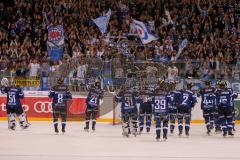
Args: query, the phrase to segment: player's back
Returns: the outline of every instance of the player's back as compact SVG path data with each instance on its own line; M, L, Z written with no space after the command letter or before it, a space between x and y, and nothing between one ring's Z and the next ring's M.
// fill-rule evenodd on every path
M216 91L217 99L217 103L219 106L226 107L233 107L233 99L237 97L237 94L233 93L233 90L228 88L224 88L226 89L220 89Z
M10 107L16 107L21 106L21 104L20 99L24 98L24 94L20 88L16 87L5 87L1 89L1 91L3 94L7 94L7 106Z
M194 97L194 93L190 90L182 90L181 92L181 96L179 98L179 105L182 109L183 108L189 109L194 107L194 105L196 102L197 101L195 95Z
M87 104L93 107L95 107L99 106L100 100L101 99L103 98L103 91L100 89L95 88L91 88L88 94L86 101Z
M169 92L167 96L168 100L168 105L169 109L177 109L177 106L179 102L179 97L181 96L181 92L177 90L172 90L174 91Z
M199 94L201 97L202 98L201 103L201 108L204 109L208 109L215 108L216 104L216 100L215 89L213 88L206 88L202 89L199 93Z
M136 93L135 93L130 90L124 90L126 91L121 91L117 97L117 100L120 104L121 102L121 109L123 112L127 111L131 111L136 108L137 101L138 97Z
M65 85L58 85L54 86L52 90L49 93L49 97L52 98L53 98L53 107L56 106L62 107L66 107L67 105L67 100L72 99L72 96L68 89L69 88Z
M151 103L152 101L153 96L153 92L151 90L147 89L144 89L140 91L139 96L139 101L140 105L142 103Z
M168 114L169 110L168 106L168 102L169 104L167 95L168 93L166 91L158 89L158 90L155 91L153 98L154 107L153 110L155 114Z

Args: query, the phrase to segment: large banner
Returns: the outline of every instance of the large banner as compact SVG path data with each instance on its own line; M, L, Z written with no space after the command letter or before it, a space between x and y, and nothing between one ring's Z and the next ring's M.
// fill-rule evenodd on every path
M36 97L32 96L34 97L25 97L22 101L22 103L23 107L29 118L51 118L52 116L52 106L51 99L46 96ZM76 119L76 120L84 117L84 115L86 107L85 102L85 98L80 98L76 97L72 99L72 102L68 108L68 118L73 119L73 120ZM6 117L6 97L0 96L0 117Z
M135 20L133 20L133 21L130 25L130 33L137 34L140 38L143 44L146 44L151 42L152 41L158 40L158 39L157 35L155 35L152 33L150 31L146 25L146 24L143 23L143 22Z
M64 51L64 32L63 25L52 25L48 27L48 39L47 43L48 53L51 58L51 60L56 61L57 61L62 58Z

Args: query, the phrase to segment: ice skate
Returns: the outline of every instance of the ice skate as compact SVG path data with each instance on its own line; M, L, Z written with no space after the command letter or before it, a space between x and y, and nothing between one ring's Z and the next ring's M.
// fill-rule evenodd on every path
M122 132L122 135L125 137L129 137L129 134L126 132Z
M211 130L208 129L207 131L207 135L210 136Z
M89 128L88 127L84 127L84 131L87 132L89 132Z
M178 133L179 137L182 135L182 131L179 131L179 135Z
M230 132L229 130L228 135L233 137L234 135L231 130Z
M62 128L62 134L65 134L66 130L65 132L65 128Z
M58 134L59 132L58 128L56 126L55 128L55 134Z
M225 138L227 136L227 132L223 132L223 137Z
M167 139L167 135L164 134L163 137L163 141L166 141Z
M233 129L234 133L236 130L234 126Z
M149 133L150 133L150 128L146 128L146 132Z

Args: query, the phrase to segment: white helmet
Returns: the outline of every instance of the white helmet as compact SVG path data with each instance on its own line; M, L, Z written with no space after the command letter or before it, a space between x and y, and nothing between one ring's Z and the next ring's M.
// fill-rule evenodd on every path
M2 78L1 83L2 86L7 87L9 86L9 80L6 78Z

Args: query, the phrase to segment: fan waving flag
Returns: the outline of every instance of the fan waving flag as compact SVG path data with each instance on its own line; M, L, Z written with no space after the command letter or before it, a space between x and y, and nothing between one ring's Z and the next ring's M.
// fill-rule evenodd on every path
M143 23L143 22L135 20L134 19L130 26L130 33L137 34L140 38L143 44L146 44L152 42L150 41L158 40L158 37L152 33L150 31L147 27L146 24Z
M48 27L48 38L47 43L48 53L51 58L51 60L56 61L58 61L63 56L64 48L64 30L62 25L52 25Z
M186 48L188 44L188 40L185 38L180 44L178 47L178 51L176 57L177 60L185 47Z
M109 8L109 10L106 14L106 15L101 16L95 19L93 19L93 21L99 29L103 35L104 34L105 34L107 30L108 25L111 14L111 10Z

